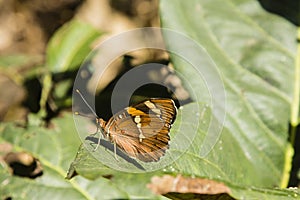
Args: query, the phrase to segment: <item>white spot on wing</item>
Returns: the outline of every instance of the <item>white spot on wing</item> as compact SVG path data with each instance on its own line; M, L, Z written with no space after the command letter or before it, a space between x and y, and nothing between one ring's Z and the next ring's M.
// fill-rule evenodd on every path
M151 110L156 108L155 104L153 104L153 103L149 101L145 101L144 103L150 110L151 108Z
M136 116L134 119L135 123L139 124L141 121L141 120L140 116Z

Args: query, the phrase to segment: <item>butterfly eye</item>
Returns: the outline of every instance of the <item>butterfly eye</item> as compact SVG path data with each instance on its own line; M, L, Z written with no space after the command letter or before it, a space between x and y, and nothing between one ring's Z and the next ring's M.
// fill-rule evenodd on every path
M101 118L97 118L96 121L99 126L103 128L105 127L106 123L106 121L105 121Z

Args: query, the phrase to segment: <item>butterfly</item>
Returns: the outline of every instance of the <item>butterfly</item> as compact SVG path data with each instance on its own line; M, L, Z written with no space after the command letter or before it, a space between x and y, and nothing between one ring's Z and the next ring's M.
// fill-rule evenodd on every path
M170 138L169 133L172 125L176 118L177 109L173 100L166 98L150 98L150 99L128 107L114 114L107 122L101 118L96 117L97 128L97 132L100 130L104 138L114 144L114 151L116 156L116 147L122 150L131 157L138 159L144 162L155 162L159 161L169 147ZM95 149L100 145L100 137L97 146ZM75 90L81 95L79 91Z

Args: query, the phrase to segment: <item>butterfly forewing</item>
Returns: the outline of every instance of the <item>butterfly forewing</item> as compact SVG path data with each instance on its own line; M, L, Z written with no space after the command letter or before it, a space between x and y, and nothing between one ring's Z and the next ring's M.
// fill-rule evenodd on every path
M150 99L148 100L130 107L126 108L122 111L117 113L106 123L105 127L102 127L109 137L110 141L116 144L121 149L126 152L130 156L139 159L145 162L158 161L168 148L170 138L169 133L172 124L176 116L176 108L172 99Z

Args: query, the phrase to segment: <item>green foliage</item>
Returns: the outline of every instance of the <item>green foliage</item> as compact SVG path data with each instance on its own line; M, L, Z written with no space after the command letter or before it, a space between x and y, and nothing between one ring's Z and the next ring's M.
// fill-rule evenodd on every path
M235 138L230 133L225 127L218 142L207 157L200 157L199 153L203 139L206 135L207 124L203 122L210 119L211 114L208 110L201 119L202 123L198 127L189 121L189 117L182 117L186 113L190 113L190 121L193 121L192 117L196 114L196 110L204 110L205 106L197 105L193 103L183 107L179 112L177 120L171 130L171 141L176 135L181 143L177 144L172 143L166 156L162 160L166 159L170 156L180 158L173 163L158 170L149 173L143 173L141 169L134 164L129 162L120 157L115 160L113 151L110 151L100 146L98 150L94 153L89 141L83 142L86 147L81 146L75 159L70 168L69 179L75 171L79 174L85 177L93 180L103 176L105 177L112 176L111 183L115 183L124 191L131 191L127 194L132 197L143 197L143 195L151 195L143 188L150 182L150 178L155 175L160 176L164 174L183 174L187 176L198 177L204 177L225 182L232 192L232 197L239 199L246 198L281 199L293 197L297 199L300 195L299 191L260 188L254 186L261 186L270 187L269 183L274 184L278 183L281 177L280 171L273 168L266 164L272 162L266 156L254 148L248 152L248 156L243 152L243 148ZM160 162L147 164L149 163L138 162L145 170L149 170L150 166L157 165L164 162ZM185 151L176 145L184 145L192 139L192 145ZM130 169L140 173L133 174L118 171L120 170ZM98 161L110 160L109 166L114 168L107 167ZM188 134L197 129L197 132L195 136ZM249 157L253 154L258 157ZM121 168L117 168L114 164L118 165Z
M290 109L293 96L293 86L299 84L294 80L295 64L294 66L295 46L291 43L296 34L296 28L282 19L267 13L260 9L242 13L240 9L258 8L258 4L254 1L237 1L235 6L230 2L212 1L208 2L196 1L190 1L188 5L180 1L175 1L171 3L162 0L162 19L163 27L172 29L185 34L193 39L203 46L213 60L221 74L226 90L226 97L227 121L225 125L240 142L245 139L252 142L259 152L264 152L271 161L277 170L282 171L290 158L285 158L287 145L288 129L288 124L290 117ZM186 68L181 60L174 58L175 65L182 74ZM173 45L172 41L167 41L170 48L178 48L183 52L188 51L183 46ZM277 30L275 36L268 33L281 23L286 29ZM258 21L262 23L268 19L269 26L259 26ZM278 39L289 34L290 41ZM259 11L264 20L255 18ZM245 153L249 152L247 146L251 144L243 145ZM270 141L264 144L263 140Z
M76 70L82 62L87 56L93 48L92 43L97 38L101 35L94 27L87 23L82 22L77 20L73 20L66 24L61 28L55 34L51 39L48 45L47 50L47 60L46 64L49 70L53 73L60 73L68 71Z
M129 162L119 155L116 161L114 157L114 152L101 146L93 153L94 144L90 140L79 141L72 115L66 114L51 121L51 128L46 128L30 119L27 128L20 128L15 124L0 124L0 141L6 142L12 145L14 151L23 151L31 154L40 161L43 169L43 175L35 179L21 178L10 174L8 165L0 165L0 194L2 199L9 197L13 199L61 199L65 198L84 199L126 199L130 198L155 199L165 198L154 194L146 187L153 176L172 175L182 174L188 177L201 177L223 182L230 190L230 196L239 199L300 199L300 189L277 189L287 185L293 150L288 142L288 124L291 117L291 108L295 92L294 88L299 82L294 79L296 50L296 27L282 18L264 11L256 1L244 0L223 1L219 0L191 0L186 2L181 0L161 0L160 11L162 26L180 33L191 39L203 48L199 49L181 42L174 42L173 37L165 37L167 47L172 52L178 52L199 63L194 66L172 53L171 59L176 71L180 73L183 82L193 95L194 102L184 106L179 112L171 131L171 145L165 156L158 163L144 163L137 160ZM51 73L62 73L76 70L91 50L92 42L101 34L91 26L75 20L62 27L53 37L48 44L46 65ZM224 109L226 116L225 120L216 113L210 103L211 97L207 86L215 81L206 79L214 76L217 71L223 84L226 99L216 99L216 106L226 105ZM67 80L58 84L53 94L58 98L63 98L71 83ZM213 122L222 128L219 136L213 137L212 142L208 136L209 125ZM43 86L45 92L43 99L44 111L52 86L50 82L50 86ZM4 65L13 61L9 58L0 62ZM40 117L33 114L31 119ZM215 67L216 71L206 70ZM204 76L200 76L198 72L203 72ZM116 169L122 169L128 172L123 172ZM174 163L168 162L175 158ZM25 59L21 56L18 60ZM72 177L77 174L82 176Z

